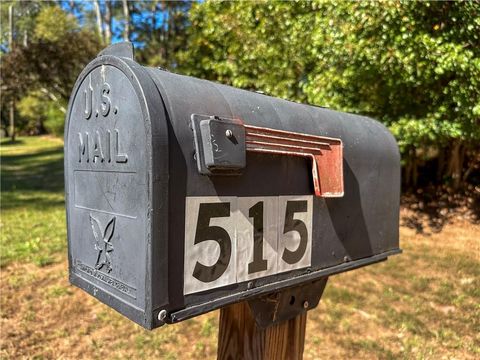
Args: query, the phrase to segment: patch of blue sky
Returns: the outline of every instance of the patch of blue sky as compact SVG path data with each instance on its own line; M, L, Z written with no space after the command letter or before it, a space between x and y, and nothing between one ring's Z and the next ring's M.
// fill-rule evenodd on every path
M73 14L76 18L81 27L87 26L88 21L92 21L92 17L94 20L94 5L93 1L81 0L83 1L61 1L60 6L66 11ZM120 17L114 17L112 20L112 43L116 43L124 41L124 36L125 20ZM138 12L138 7L136 12L132 13L131 18L131 22L132 24L131 29L136 29L138 24L152 22L152 12L147 9L150 7L145 7L143 11ZM156 10L155 15L155 30L165 26L168 26L168 12ZM142 48L146 45L145 42L139 40L138 35L135 31L132 31L130 35L130 41L134 44L136 48ZM99 3L101 12L105 13L105 1L100 0ZM91 18L87 18L87 17L90 12Z

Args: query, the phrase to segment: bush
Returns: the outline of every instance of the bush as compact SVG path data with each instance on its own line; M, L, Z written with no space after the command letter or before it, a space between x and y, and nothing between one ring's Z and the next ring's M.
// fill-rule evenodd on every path
M50 101L47 106L46 115L46 119L44 123L45 128L47 132L58 136L62 136L64 131L65 114L61 111L57 105Z
M29 93L18 102L17 106L21 119L18 119L17 124L17 131L29 134L41 134L47 132L56 135L62 135L63 133L65 113L61 110L66 108L61 101L55 101L48 99L41 91L34 91Z

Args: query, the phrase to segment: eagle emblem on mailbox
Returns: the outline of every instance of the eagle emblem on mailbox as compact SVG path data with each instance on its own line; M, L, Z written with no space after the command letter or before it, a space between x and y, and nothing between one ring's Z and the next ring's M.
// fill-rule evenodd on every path
M112 239L115 227L116 216L109 220L102 232L102 228L98 219L97 219L90 214L90 220L95 241L94 247L96 251L98 251L96 260L95 267L98 270L102 269L105 265L107 272L111 272L112 268L112 263L110 254L114 249L110 239Z

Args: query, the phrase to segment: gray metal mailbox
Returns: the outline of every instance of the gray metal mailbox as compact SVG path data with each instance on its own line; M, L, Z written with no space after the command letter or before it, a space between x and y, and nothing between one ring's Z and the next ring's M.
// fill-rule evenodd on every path
M71 96L65 127L65 177L70 281L137 323L149 329L183 320L234 302L249 300L259 323L267 324L316 306L328 276L384 260L390 255L399 253L399 222L400 162L396 141L383 125L369 118L291 102L153 68L144 67L134 62L132 45L124 43L109 47L90 63L79 76ZM282 313L277 315L269 303L281 304Z

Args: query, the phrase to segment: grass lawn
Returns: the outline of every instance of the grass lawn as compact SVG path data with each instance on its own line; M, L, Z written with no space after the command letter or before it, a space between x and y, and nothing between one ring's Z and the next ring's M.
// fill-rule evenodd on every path
M2 214L1 221L2 237L0 266L4 267L13 261L32 262L38 265L46 265L63 259L66 242L64 195L63 162L63 142L59 139L39 137L20 138L13 145L8 141L2 140L1 147L1 203Z
M216 354L218 312L213 312L173 326L166 326L151 332L144 330L86 294L68 284L67 275L65 218L63 188L63 152L61 140L43 137L29 137L12 144L3 139L1 145L1 216L0 339L0 358L69 359L120 359L143 358L182 359L214 358ZM404 254L390 258L387 262L332 277L318 308L309 312L304 359L480 359L480 226L458 216L444 225L441 230L430 228L421 215L402 208L401 244ZM424 224L422 232L408 226L412 221Z

